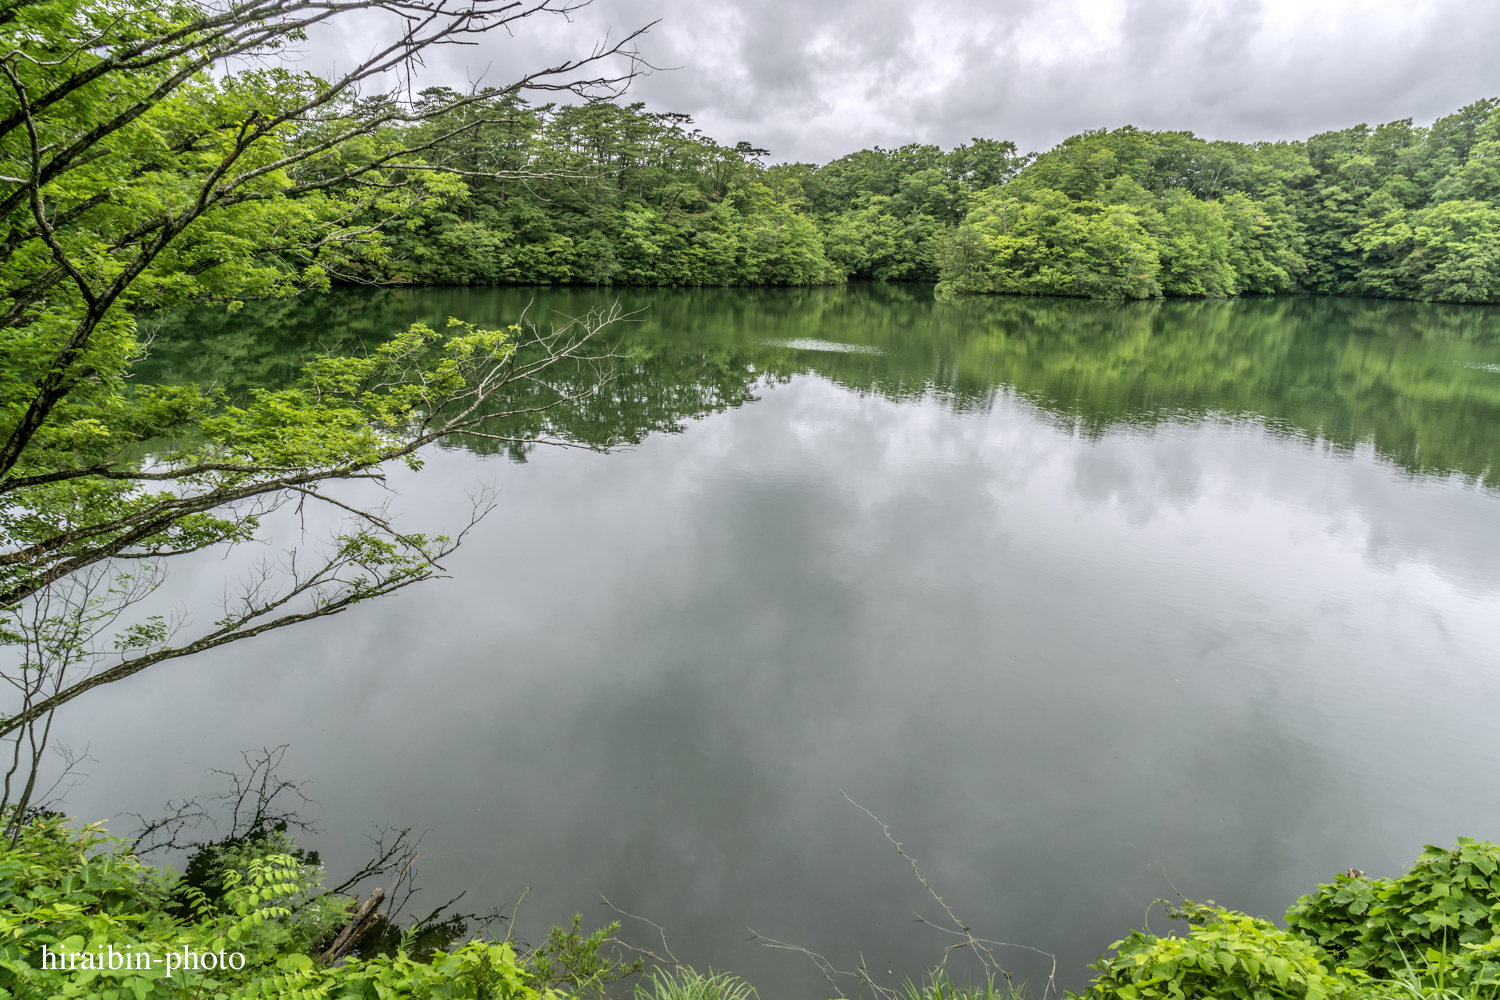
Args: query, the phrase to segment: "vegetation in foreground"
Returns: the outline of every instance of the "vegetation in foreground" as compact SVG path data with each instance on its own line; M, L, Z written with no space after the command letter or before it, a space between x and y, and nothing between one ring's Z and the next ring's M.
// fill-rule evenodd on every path
M433 949L418 946L425 923L415 922L386 946L326 962L327 949L356 908L356 899L325 890L317 863L275 829L207 856L195 879L142 861L127 843L93 826L74 828L57 818L41 817L23 825L17 843L0 850L0 998L86 997L113 1000L179 997L252 998L480 998L530 1000L603 995L606 987L641 967L603 954L614 927L583 936L577 926L555 929L542 948L520 952L512 941L474 938ZM1325 1000L1332 998L1491 998L1500 996L1500 845L1463 838L1452 849L1427 847L1409 871L1397 878L1374 878L1352 869L1299 899L1287 913L1287 927L1210 904L1169 906L1168 917L1188 923L1186 934L1137 931L1112 946L1080 1000L1194 1000L1198 998ZM755 989L733 975L660 966L634 984L636 1000L751 1000ZM899 991L876 987L886 1000L1005 1000L1021 992L1007 983L960 987L940 969ZM182 962L183 955L228 956L225 962ZM157 960L150 969L125 957L144 954Z
M417 943L432 922L416 921L383 952L324 961L341 930L357 911L357 899L323 890L321 869L280 831L268 830L229 849L212 849L194 879L141 861L127 843L93 826L72 829L56 818L40 818L22 827L17 843L0 851L0 997L22 1000L69 997L120 1000L175 997L256 998L526 998L598 995L603 985L619 977L622 967L599 954L610 928L584 937L577 929L556 928L543 946L523 956L510 940L475 940L417 955Z
M1500 990L1500 845L1461 837L1451 850L1428 845L1407 873L1392 879L1370 877L1353 868L1298 899L1286 914L1287 928L1225 908L1188 902L1169 908L1169 916L1189 922L1189 934L1159 937L1140 930L1113 945L1094 967L1098 974L1084 996L1092 1000L1215 997L1260 1000L1275 998L1493 998Z

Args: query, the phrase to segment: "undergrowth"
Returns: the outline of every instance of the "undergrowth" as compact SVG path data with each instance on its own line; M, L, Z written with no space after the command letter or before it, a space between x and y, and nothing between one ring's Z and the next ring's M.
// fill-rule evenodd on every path
M754 987L738 977L727 973L715 973L711 970L705 975L697 972L688 966L675 969L657 969L642 982L636 985L634 993L636 1000L760 1000Z
M920 984L907 979L899 1000L1022 1000L1024 993L1021 988L1008 981L998 985L993 975L987 976L983 986L968 984L960 986L953 982L946 971L940 969L930 973Z
M315 958L352 906L322 890L322 870L299 853L245 850L228 853L213 873L212 893L165 869L143 863L125 842L92 825L78 830L52 816L22 826L16 846L0 849L0 1000L168 1000L407 1000L553 1000L602 992L602 987L639 966L611 961L600 952L612 928L584 936L577 926L555 929L542 949L524 955L508 940L473 939L442 949L421 949L421 924L413 924L386 952L325 965Z
M93 826L74 829L56 817L39 817L24 827L15 847L0 847L0 1000L166 1000L170 998L332 1000L605 1000L609 986L641 966L606 954L615 926L585 933L576 917L529 952L506 940L471 939L431 948L418 923L404 931L391 927L387 944L326 966L314 957L352 908L352 901L323 891L321 868L277 839L261 849L226 852L204 887L137 858L126 843ZM1131 932L1091 967L1097 975L1076 1000L1500 1000L1500 844L1463 838L1452 848L1427 847L1406 874L1379 879L1351 869L1303 896L1288 910L1286 926L1209 903L1168 904L1168 917L1187 923L1186 933ZM656 969L633 987L633 1000L761 1000L753 986L733 974L680 967ZM890 994L890 1000L1021 1000L1021 989L1008 981L959 986L941 969ZM167 954L220 956L214 967L174 968L159 959ZM142 953L159 960L142 967Z
M1099 973L1081 997L1091 1000L1190 1000L1201 998L1263 1000L1500 1000L1500 845L1461 837L1451 850L1428 845L1408 872L1395 878L1373 878L1352 869L1299 899L1287 912L1287 928L1226 908L1190 903L1168 908L1170 916L1188 922L1188 934L1158 937L1140 930L1111 945L1111 952L1091 967Z

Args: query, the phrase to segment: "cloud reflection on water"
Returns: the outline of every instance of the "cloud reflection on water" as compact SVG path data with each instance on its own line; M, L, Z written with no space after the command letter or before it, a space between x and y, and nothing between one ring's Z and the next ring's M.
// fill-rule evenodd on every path
M73 800L84 819L135 809L190 791L243 747L285 741L323 806L321 849L334 866L349 862L371 820L432 828L422 876L436 898L466 886L474 903L502 903L531 886L520 924L528 935L576 910L603 922L598 894L667 926L679 956L744 973L768 995L812 996L827 988L796 956L746 944L746 926L853 964L859 951L905 976L936 958L942 940L909 915L937 916L876 827L837 797L841 788L881 815L973 927L1059 953L1063 986L1169 889L1274 916L1317 879L1353 865L1385 875L1412 859L1423 841L1492 835L1500 822L1491 724L1500 701L1500 521L1495 493L1450 478L1409 478L1365 448L1339 451L1239 422L1074 433L1014 395L979 413L852 392L817 376L763 389L760 400L611 456L540 451L524 466L441 452L421 475L396 477L407 520L428 526L459 515L461 490L482 478L499 482L501 508L451 564L452 578L322 623L141 677L83 706L68 722L103 762ZM170 581L180 596L223 575L224 564L208 559ZM1032 977L1046 969L1021 953L1007 958ZM1411 787L1422 787L1422 810L1404 808Z

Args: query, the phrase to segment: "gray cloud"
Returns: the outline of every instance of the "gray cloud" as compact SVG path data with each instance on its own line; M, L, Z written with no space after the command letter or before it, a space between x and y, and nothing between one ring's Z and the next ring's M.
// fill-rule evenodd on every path
M458 84L486 71L488 81L587 49L598 38L658 21L641 46L646 57L666 70L638 80L630 95L655 109L691 112L707 133L730 143L744 138L771 149L776 158L821 161L867 145L926 141L949 146L975 135L1015 139L1024 149L1043 149L1080 129L1134 124L1146 128L1185 128L1211 138L1262 139L1299 138L1323 129L1409 117L1425 122L1479 98L1500 94L1500 62L1493 58L1493 40L1500 36L1500 7L1452 0L1391 0L1377 4L1330 0L827 0L599 0L571 20L529 23L512 37L497 35L476 48L448 51L430 62L432 78ZM345 60L372 37L356 33L319 41Z

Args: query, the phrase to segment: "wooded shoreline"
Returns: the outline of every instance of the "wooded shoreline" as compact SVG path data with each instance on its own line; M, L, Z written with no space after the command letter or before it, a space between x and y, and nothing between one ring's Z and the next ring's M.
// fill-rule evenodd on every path
M359 269L356 278L421 284L812 285L859 279L936 282L941 291L1129 299L1311 292L1451 302L1500 302L1500 118L1497 99L1480 100L1423 128L1408 120L1322 133L1304 141L1244 143L1206 140L1185 131L1149 132L1130 127L1084 132L1041 154L1021 154L1010 141L979 138L948 151L922 144L860 150L826 164L766 163L771 153L742 142L730 147L700 133L687 115L650 112L641 104L533 105L511 95L464 113L494 118L452 142L449 162L467 172L463 186L429 200L390 232L391 256ZM488 170L532 175L520 180L479 176ZM423 97L438 106L455 95L434 89Z

